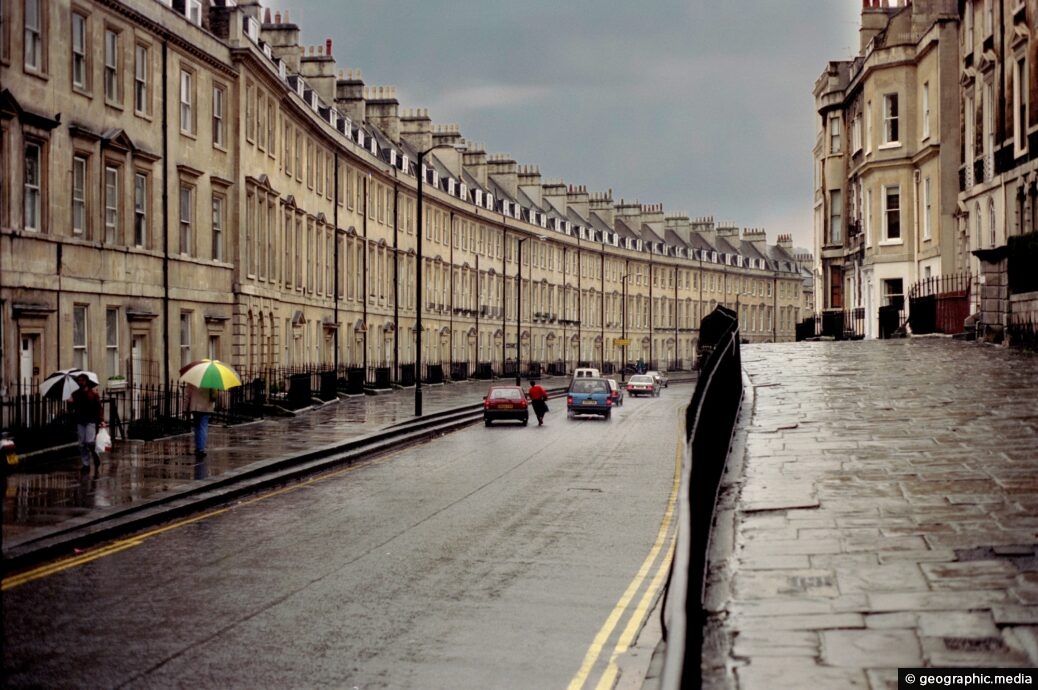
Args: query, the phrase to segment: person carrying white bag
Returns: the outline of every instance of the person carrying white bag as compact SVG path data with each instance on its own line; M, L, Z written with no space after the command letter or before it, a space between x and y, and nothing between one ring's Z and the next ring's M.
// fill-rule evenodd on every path
M99 426L95 438L95 449L98 454L101 454L111 452L112 446L112 440L106 424L102 422Z

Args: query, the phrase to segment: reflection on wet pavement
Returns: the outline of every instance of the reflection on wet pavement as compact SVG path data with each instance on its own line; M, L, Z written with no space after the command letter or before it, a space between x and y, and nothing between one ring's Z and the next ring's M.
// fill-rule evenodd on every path
M293 417L273 418L231 427L210 424L208 454L203 463L195 463L191 433L148 442L116 441L114 453L103 456L100 474L80 472L77 452L73 448L68 458L34 471L28 459L19 471L6 477L3 510L3 537L5 544L42 527L53 526L100 510L129 505L194 482L214 478L246 466L342 442L371 433L414 416L413 388L372 396L355 396L312 408ZM487 382L467 382L436 386L423 386L423 412L430 414L461 405L479 403L487 387Z

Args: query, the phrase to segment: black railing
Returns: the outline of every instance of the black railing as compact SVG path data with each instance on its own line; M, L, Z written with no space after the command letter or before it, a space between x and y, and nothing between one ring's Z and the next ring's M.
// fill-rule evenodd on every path
M814 314L796 325L796 340L800 341L822 337L832 338L836 340L852 340L865 338L865 311L863 307L859 307L845 310L837 309L824 310L821 314Z
M913 285L909 292L909 321L913 334L921 335L934 333L957 334L964 332L964 324L970 313L972 301L972 291L976 281L968 274L955 274L928 278Z
M664 690L699 687L705 613L703 595L706 576L707 558L717 496L742 398L742 382L739 327L736 312L723 307L718 307L702 321L701 344L710 351L703 364L685 419L686 442L679 495L678 531L671 576L665 596L666 623L663 630L666 648L660 686Z

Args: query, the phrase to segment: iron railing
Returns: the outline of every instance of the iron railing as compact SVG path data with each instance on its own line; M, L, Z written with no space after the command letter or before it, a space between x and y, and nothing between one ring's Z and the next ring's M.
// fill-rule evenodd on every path
M972 300L972 291L977 282L970 274L954 274L928 278L913 285L909 292L909 323L913 334L919 335L936 333L957 334L964 332L965 319L970 315Z
M660 685L663 690L700 686L703 629L705 624L704 595L708 552L717 496L742 398L742 382L739 327L736 312L723 307L718 307L702 321L701 339L709 353L704 362L690 403L686 409L685 424L686 441L678 503L678 529L674 557L664 603L664 638L666 647Z

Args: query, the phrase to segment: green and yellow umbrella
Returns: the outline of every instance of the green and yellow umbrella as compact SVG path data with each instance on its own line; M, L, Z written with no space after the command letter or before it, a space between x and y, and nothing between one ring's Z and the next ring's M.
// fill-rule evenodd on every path
M180 369L180 381L194 386L201 389L227 390L242 385L239 375L228 365L218 360L202 359L189 363Z

